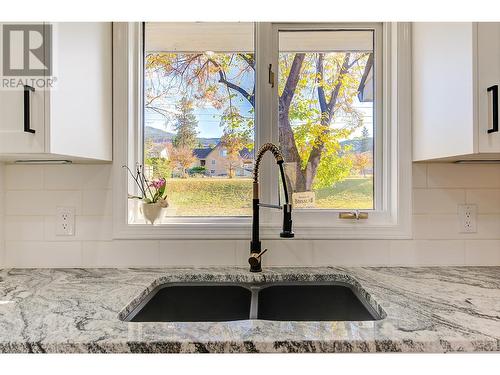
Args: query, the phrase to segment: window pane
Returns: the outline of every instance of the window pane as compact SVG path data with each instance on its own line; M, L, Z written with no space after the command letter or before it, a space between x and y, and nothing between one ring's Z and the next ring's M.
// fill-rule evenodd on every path
M279 139L286 163L287 177L292 188L295 208L351 209L374 209L373 179L374 173L374 148L373 135L375 131L374 112L374 67L373 30L321 30L315 31L280 31L279 36Z
M169 205L168 216L245 216L251 214L251 177L254 155L254 100L255 76L254 53L254 23L145 23L144 117L144 162L149 179L165 178Z

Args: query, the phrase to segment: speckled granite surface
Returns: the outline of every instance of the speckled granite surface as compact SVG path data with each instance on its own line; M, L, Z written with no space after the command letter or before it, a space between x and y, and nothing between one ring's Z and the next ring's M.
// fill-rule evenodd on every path
M224 268L196 269L12 269L0 270L0 352L311 352L409 352L500 351L500 267L436 267L432 268L274 268L265 270L262 274L251 274L246 269ZM280 322L253 320L216 323L132 323L119 320L157 285L171 281L252 282L277 281L327 281L339 279L355 283L368 294L370 303L387 315L382 320L357 322Z

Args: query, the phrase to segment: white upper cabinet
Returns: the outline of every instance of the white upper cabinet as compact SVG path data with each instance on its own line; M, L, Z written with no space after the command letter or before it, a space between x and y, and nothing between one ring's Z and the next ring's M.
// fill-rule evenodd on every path
M43 32L46 37L49 33L49 27L52 27L51 49L46 42L43 49L44 54L52 54L52 71L50 76L41 76L38 85L35 81L30 85L21 85L15 89L0 89L0 160L63 159L77 161L112 161L112 23L56 23L43 25ZM47 78L54 78L54 87L50 89L42 89L39 84L43 81L48 82ZM11 43L22 43L13 33ZM36 56L26 55L31 64ZM0 25L1 32L6 32L4 25ZM17 64L26 63L22 58ZM16 65L11 55L11 64ZM1 78L6 79L5 72Z
M412 27L412 105L413 161L439 160L495 159L500 157L500 133L498 129L498 90L500 83L500 23L414 23Z

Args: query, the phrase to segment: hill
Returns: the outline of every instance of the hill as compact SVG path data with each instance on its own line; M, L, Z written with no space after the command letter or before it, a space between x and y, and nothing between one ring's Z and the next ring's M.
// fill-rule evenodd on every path
M145 126L144 133L144 137L146 140L150 140L154 143L171 143L173 138L176 137L174 133L167 132L163 130L148 126ZM216 145L220 140L220 138L205 138L199 137L201 138L197 138L198 142L204 147L208 147L210 145Z
M148 140L150 140L154 143L162 143L171 142L171 141L175 135L174 133L167 132L163 130L152 127L146 126L144 129L144 138Z
M176 134L168 132L163 130L147 126L146 126L144 130L144 136L146 140L152 140L153 143L170 143ZM368 151L374 139L370 137L366 139L360 138L342 141L341 144L343 146L352 146L351 151L354 153L359 153ZM200 137L196 140L204 147L208 147L211 145L216 145L220 140L220 138L206 138Z
M351 152L354 153L360 153L368 151L371 151L371 147L373 143L373 137L369 137L365 139L363 138L359 138L348 140L347 140L340 142L343 147L347 146L351 146Z

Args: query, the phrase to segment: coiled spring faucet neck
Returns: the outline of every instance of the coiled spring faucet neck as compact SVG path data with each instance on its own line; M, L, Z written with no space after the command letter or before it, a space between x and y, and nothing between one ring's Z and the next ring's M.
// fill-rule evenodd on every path
M260 164L265 153L268 151L272 152L278 164L282 164L284 160L280 150L275 144L271 143L265 143L258 151L256 157L255 164L253 172L253 182L258 184L259 176L259 170Z
M253 209L252 232L252 239L250 245L250 256L249 260L251 272L259 272L262 270L261 265L261 256L267 249L261 252L261 242L259 236L259 210L260 206L270 208L276 208L283 209L283 228L280 237L285 238L293 238L294 234L292 230L292 223L291 214L292 210L283 166L284 160L280 150L275 144L269 143L265 143L258 151L256 157L255 165L253 173ZM262 158L268 150L273 154L280 169L280 175L284 191L285 203L282 207L276 205L262 204L259 201L259 169Z

